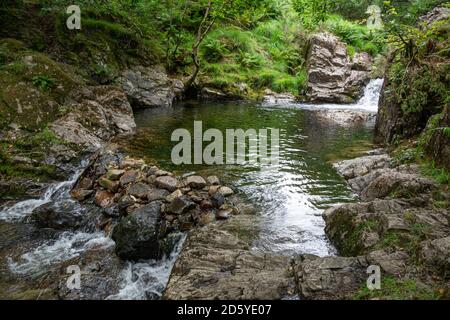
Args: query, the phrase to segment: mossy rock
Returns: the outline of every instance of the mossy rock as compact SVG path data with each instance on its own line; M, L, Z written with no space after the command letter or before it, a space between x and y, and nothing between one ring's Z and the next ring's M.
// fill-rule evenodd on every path
M54 61L48 57L42 54L24 50L14 55L14 61L3 66L0 70L0 113L2 116L0 122L4 123L13 124L27 130L36 130L42 128L48 123L55 120L60 114L61 107L68 99L73 90L83 84L83 81L72 73L64 66ZM9 46L13 44L19 46L20 42L8 42Z

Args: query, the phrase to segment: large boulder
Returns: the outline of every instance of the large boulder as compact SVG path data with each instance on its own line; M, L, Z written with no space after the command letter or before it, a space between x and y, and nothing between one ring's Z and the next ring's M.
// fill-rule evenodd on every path
M184 90L183 83L179 80L170 79L163 67L159 66L149 67L138 66L131 69L124 71L117 81L118 83L126 93L133 106L139 108L164 107L170 107L176 98L180 97Z
M310 101L317 103L352 103L363 93L363 89L370 79L370 73L372 61L371 57L365 54L359 54L355 56L353 61L349 56L346 45L335 36L329 33L319 33L312 36L310 43L310 50L308 56L308 75L307 96Z
M114 228L112 235L112 239L116 242L116 254L122 259L127 260L156 259L160 257L159 228L159 224L161 209L161 203L157 202L152 202L152 203L136 210L132 214L127 217L122 219Z

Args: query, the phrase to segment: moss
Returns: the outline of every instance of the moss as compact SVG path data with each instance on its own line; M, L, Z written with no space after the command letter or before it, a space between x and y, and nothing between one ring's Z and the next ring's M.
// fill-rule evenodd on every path
M424 284L415 280L409 279L398 279L386 276L382 276L381 281L381 290L370 290L365 286L358 291L354 298L356 300L382 299L385 300L436 300L441 297L438 288Z

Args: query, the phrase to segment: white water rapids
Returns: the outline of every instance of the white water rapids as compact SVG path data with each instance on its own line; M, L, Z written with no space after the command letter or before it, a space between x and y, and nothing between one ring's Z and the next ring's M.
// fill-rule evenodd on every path
M0 220L10 222L20 221L21 219L25 218L31 214L33 210L44 204L54 201L56 203L60 202L71 201L70 191L72 187L82 173L87 163L86 161L82 161L80 166L68 181L53 184L49 187L41 198L22 201L10 207L0 211Z

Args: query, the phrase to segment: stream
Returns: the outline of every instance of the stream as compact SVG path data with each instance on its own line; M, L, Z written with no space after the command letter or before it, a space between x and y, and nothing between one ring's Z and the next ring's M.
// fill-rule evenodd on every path
M165 169L179 173L195 172L203 176L216 175L227 185L231 185L244 197L254 204L260 217L258 227L259 233L253 245L256 250L270 251L288 255L307 253L320 256L335 255L335 250L325 235L322 212L332 204L355 201L356 197L331 165L335 161L358 156L373 148L372 141L374 122L358 123L348 126L334 124L317 116L316 109L333 109L355 110L373 113L377 111L382 79L370 81L360 102L352 105L314 105L289 103L278 105L239 103L213 103L183 102L171 108L148 109L136 112L135 116L138 129L135 135L119 142L122 148L133 156L143 157ZM51 270L52 266L75 257L91 247L110 249L115 243L96 230L88 230L42 233L28 225L27 218L35 208L51 201L57 205L73 208L74 215L82 213L86 210L70 198L69 192L86 163L82 163L69 180L50 186L42 198L24 201L0 210L0 260L0 299L6 290L30 290L29 278L37 279ZM194 121L203 121L203 129L216 128L223 132L227 129L255 129L280 128L280 164L274 168L262 168L260 164L234 165L189 165L175 166L171 161L171 150L176 143L169 141L174 129L183 128L193 132ZM109 299L158 299L165 287L173 265L183 247L184 235L170 256L158 261L144 261L137 263L125 263L120 273L121 283L118 292L111 292ZM24 283L14 284L22 278ZM14 247L14 252L7 252Z

